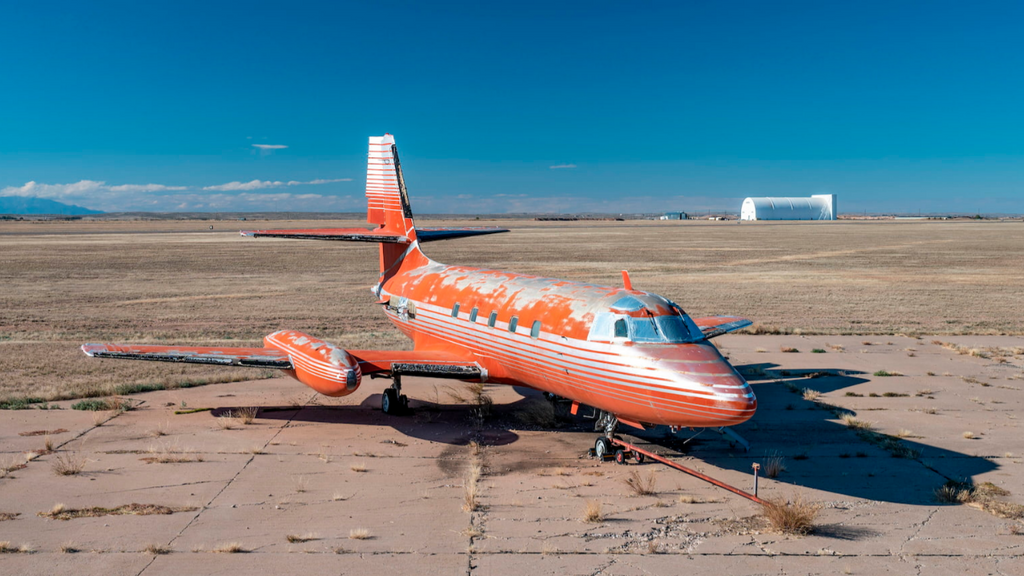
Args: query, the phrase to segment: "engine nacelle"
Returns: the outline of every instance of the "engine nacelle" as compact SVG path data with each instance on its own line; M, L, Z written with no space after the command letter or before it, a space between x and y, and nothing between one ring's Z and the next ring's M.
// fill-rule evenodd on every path
M359 387L362 375L358 363L348 352L336 346L294 330L282 330L264 337L265 346L281 350L289 355L293 369L285 370L289 375L324 395L335 397L351 394Z

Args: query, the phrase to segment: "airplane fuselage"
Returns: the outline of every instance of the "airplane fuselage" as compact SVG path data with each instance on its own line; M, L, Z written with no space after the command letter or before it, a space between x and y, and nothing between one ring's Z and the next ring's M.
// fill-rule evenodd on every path
M443 265L428 259L416 250L398 270L375 287L389 319L414 342L415 350L458 350L481 365L488 382L521 385L558 395L617 415L621 419L644 423L691 427L729 426L744 422L754 414L757 402L748 384L681 309L665 298L645 292L467 267Z

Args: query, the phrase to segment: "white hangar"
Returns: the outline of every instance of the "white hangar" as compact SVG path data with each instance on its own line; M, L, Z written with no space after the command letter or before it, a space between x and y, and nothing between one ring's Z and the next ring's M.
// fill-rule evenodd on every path
M836 194L825 194L808 197L778 198L746 198L742 204L740 220L835 220L837 216Z

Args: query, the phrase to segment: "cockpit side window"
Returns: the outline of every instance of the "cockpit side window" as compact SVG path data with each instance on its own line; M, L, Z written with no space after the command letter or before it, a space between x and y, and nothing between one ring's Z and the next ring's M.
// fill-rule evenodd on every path
M627 323L625 318L620 318L615 321L614 326L614 338L628 338L628 330Z

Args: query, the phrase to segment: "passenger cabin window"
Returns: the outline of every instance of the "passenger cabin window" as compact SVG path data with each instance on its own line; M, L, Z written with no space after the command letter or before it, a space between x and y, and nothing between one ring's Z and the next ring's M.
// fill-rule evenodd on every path
M517 316L513 316L510 321L508 327L508 331L514 333L515 333L517 328L518 322L518 318Z
M530 334L530 338L537 339L539 336L541 328L541 321L538 320L533 322Z
M478 315L478 308L474 307L471 311L469 318L470 323L475 323L477 319Z
M492 328L494 327L497 319L497 312L492 312L489 317L488 322L488 326Z
M460 305L459 303L455 303L452 310L451 316L454 318L458 318L459 313Z

